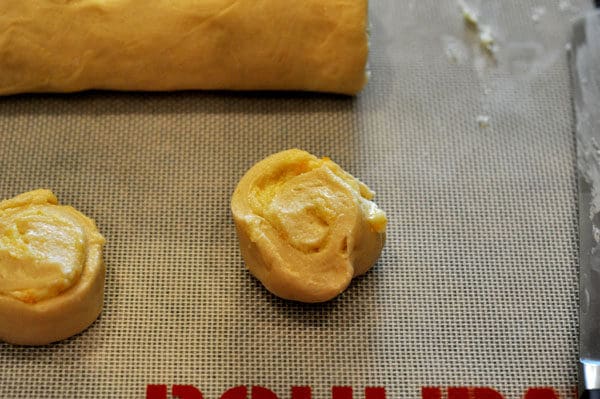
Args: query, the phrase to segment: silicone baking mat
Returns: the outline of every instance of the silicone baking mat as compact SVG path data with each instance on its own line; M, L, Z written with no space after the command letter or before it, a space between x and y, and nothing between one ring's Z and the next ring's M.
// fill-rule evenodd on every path
M573 123L565 46L573 17L589 8L588 1L468 1L496 37L498 47L495 59L481 48L476 34L466 27L455 0L378 0L371 3L372 80L357 98L295 93L217 93L187 92L166 94L94 92L71 95L28 95L0 98L0 192L3 199L41 186L52 189L63 203L73 205L94 219L107 239L105 258L108 269L104 313L90 329L68 340L44 347L16 347L0 343L0 396L8 398L120 398L169 397L217 399L233 387L254 392L254 399L295 399L320 398L355 399L438 398L571 398L576 384L577 336L577 242ZM271 153L295 146L333 159L377 191L376 200L389 216L387 244L377 266L337 299L322 305L304 305L276 299L245 271L239 251L228 204L237 181L251 165Z

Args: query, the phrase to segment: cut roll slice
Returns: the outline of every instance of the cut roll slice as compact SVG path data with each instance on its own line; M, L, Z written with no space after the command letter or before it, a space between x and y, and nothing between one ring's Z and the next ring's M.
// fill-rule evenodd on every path
M61 206L54 195L49 190L38 190L22 194L12 199L0 202L0 340L19 345L41 345L65 339L82 331L94 322L101 312L103 300L105 269L102 259L103 238L98 231L94 222L70 206Z
M304 151L293 149L275 154L254 165L241 179L232 197L231 206L243 258L249 271L270 291L281 298L305 302L322 302L334 298L347 288L353 277L363 274L371 268L379 257L385 241L386 215L371 200L374 194L366 186L328 158L320 159Z

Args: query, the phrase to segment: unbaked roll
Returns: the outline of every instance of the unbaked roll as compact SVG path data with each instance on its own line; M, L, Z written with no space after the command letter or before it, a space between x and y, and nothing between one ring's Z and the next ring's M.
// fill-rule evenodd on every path
M104 241L93 221L70 206L59 205L56 197L49 190L35 190L4 201L0 202L0 341L23 345L42 345L67 338L86 329L100 314L103 303L105 269L102 260L102 248Z
M367 0L153 0L0 0L0 95L28 92L70 92L93 89L160 91L190 89L257 90L296 90L356 94L365 84L368 47L366 34Z
M387 220L384 212L371 200L374 194L365 185L328 158L320 159L304 151L293 149L272 155L254 165L241 179L232 197L231 207L240 243L241 253L248 269L270 291L281 298L305 302L322 302L334 298L346 289L354 277L366 273L375 263L379 257L385 241L385 231Z

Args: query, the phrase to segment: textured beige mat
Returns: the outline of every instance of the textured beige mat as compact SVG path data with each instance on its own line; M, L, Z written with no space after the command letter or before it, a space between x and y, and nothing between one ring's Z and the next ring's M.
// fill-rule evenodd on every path
M104 314L89 330L69 340L45 347L26 348L0 344L0 398L144 398L148 384L165 385L170 398L173 385L192 385L210 399L235 386L263 386L288 399L293 386L310 386L314 398L330 398L332 386L353 386L355 399L363 399L364 387L383 387L388 398L421 398L422 387L440 387L422 394L462 399L465 392L445 389L454 386L490 387L506 398L519 399L529 387L551 387L560 398L569 397L576 384L577 334L577 245L573 124L565 47L571 18L588 7L587 1L471 1L498 38L497 62L482 53L475 34L466 30L454 0L378 0L371 2L373 80L357 99L309 94L241 94L184 92L172 94L88 93L66 96L43 95L0 98L0 195L5 198L38 187L52 188L62 201L93 217L107 240L105 256L108 270ZM377 266L335 301L309 306L277 300L244 270L229 210L229 198L239 178L252 164L270 153L296 146L319 155L327 155L375 189L377 202L389 215L388 243ZM479 127L477 116L489 116L489 127ZM348 391L336 390L338 399L348 399ZM371 399L380 399L381 391L370 391Z

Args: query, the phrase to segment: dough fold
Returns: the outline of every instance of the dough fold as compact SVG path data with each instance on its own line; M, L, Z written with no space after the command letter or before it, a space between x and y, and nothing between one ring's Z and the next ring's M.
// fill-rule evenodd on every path
M105 271L101 253L104 239L97 230L94 222L70 206L59 205L55 196L49 190L35 190L4 201L0 202L0 340L19 345L42 345L67 338L84 330L97 318L102 309Z
M296 90L355 94L362 89L367 80L365 71L368 49L366 29L367 0L313 0L293 1L271 0L155 0L150 2L141 0L1 0L0 5L0 95L28 92L70 92L93 89L148 91L164 91L194 89L225 90Z
M370 200L374 195L366 186L328 158L320 159L304 151L291 149L270 156L253 166L241 179L232 196L231 207L240 244L241 253L248 269L270 291L281 298L305 302L322 302L334 298L346 289L353 277L366 273L374 264L380 255L385 239L386 215Z

